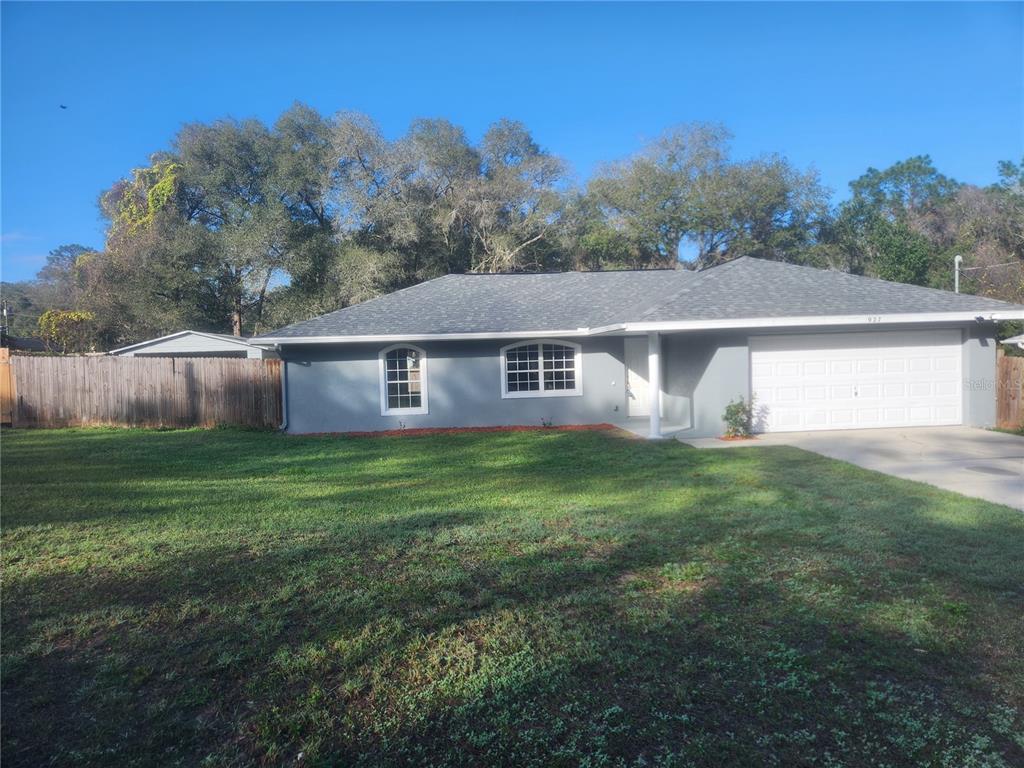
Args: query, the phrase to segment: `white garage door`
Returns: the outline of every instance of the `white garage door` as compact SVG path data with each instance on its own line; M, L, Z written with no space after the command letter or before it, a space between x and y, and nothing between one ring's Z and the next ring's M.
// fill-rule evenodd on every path
M961 424L961 334L960 330L821 334L750 337L752 386L757 414L756 425L759 431L775 432L883 427L947 425Z

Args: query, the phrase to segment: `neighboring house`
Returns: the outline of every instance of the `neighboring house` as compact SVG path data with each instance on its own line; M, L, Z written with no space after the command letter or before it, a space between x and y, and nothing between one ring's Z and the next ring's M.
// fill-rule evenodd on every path
M145 341L110 351L108 354L117 356L178 357L209 357L254 358L259 359L277 356L274 352L251 343L249 339L230 335L185 330L176 333Z
M781 431L962 424L989 426L995 422L995 321L1024 318L1024 305L752 258L742 258L700 272L669 270L536 274L449 275L254 338L253 342L276 350L285 361L286 426L293 433L510 425L611 423L640 426L651 435L715 436L723 433L722 413L731 399L755 397L760 431Z
M1016 346L1020 349L1024 350L1024 334L1016 336L1005 339L1000 343L1010 346Z

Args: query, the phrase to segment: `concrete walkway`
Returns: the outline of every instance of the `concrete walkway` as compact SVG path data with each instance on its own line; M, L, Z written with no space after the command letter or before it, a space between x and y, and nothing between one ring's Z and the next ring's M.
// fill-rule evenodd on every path
M1003 433L967 427L932 427L922 428L876 429L764 434L751 441L723 441L715 438L682 440L698 448L723 448L778 445L793 446L902 478L923 482L945 489L1024 510L1024 438Z

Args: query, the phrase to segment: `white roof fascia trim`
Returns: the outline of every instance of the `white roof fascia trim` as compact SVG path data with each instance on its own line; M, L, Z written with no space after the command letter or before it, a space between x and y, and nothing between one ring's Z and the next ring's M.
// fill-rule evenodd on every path
M227 338L223 335L209 333L190 330L185 330L108 351L106 354L114 355L140 348L142 348L187 335L193 335L227 343L237 344L241 346L250 347L255 346L248 341L240 338Z
M454 333L450 334L362 335L295 337L266 337L249 341L253 346L272 346L282 344L358 343L363 342L446 341L500 339L530 339L542 337L581 337L591 335L590 330L585 328L578 328L574 330L536 330L507 332Z
M388 343L406 341L447 341L502 339L528 339L541 337L570 338L594 336L615 333L645 333L653 331L675 331L817 326L851 326L905 324L936 322L989 322L1024 319L1024 310L1005 311L909 313L866 315L792 316L763 318L742 318L734 319L623 323L571 330L536 330L509 332L490 332L435 334L408 334L287 337L266 337L248 341L249 346L269 347L286 344Z
M592 329L592 335L619 331L641 333L653 331L766 328L779 327L905 324L936 322L973 322L980 321L991 322L1006 320L1024 319L1024 310L1003 311L910 313L863 315L798 316L762 318L626 323Z

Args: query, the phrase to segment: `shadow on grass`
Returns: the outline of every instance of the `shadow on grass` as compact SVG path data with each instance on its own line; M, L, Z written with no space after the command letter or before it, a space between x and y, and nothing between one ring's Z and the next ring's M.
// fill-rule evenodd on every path
M210 755L214 765L303 760L328 764L555 765L685 762L692 764L805 764L831 753L849 764L965 763L991 752L1011 764L1024 758L1010 737L1022 722L1002 709L1020 701L1020 568L1021 526L997 508L784 448L726 455L591 435L482 436L386 440L270 440L260 435L142 434L129 451L113 447L99 458L90 446L108 439L87 435L88 455L64 449L63 505L53 508L54 486L31 486L39 467L16 465L13 514L5 487L5 538L12 516L17 530L4 601L4 760L12 764L193 764ZM83 536L80 551L64 540L56 562L47 546L62 527ZM45 439L16 461L39 462ZM175 494L191 481L199 489L184 501Z

